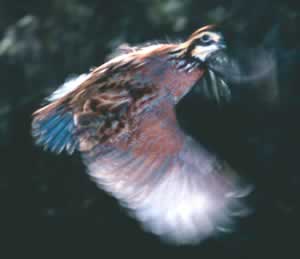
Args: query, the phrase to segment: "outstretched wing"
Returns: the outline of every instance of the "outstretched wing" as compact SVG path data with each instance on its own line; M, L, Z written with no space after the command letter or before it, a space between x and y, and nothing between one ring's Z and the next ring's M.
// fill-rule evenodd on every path
M162 70L162 64L145 57L154 50L148 49L139 53L132 52L120 56L95 69L90 74L84 74L67 82L56 91L47 99L50 103L38 110L33 115L34 119L32 125L33 131L32 131L37 143L54 152L61 153L64 149L71 154L77 149L83 149L87 147L80 146L79 137L86 137L90 139L89 144L95 144L102 143L109 139L111 141L134 126L132 117L141 112L158 93L154 84L143 79L143 74L152 73L156 69Z
M138 219L145 229L160 236L164 240L179 244L196 243L207 237L232 227L235 217L246 212L241 200L247 193L247 189L241 186L237 177L231 168L219 160L200 146L191 138L185 135L177 125L173 109L168 103L160 105L159 110L154 110L145 114L137 132L131 137L130 141L121 141L117 144L103 146L99 145L82 153L92 179L102 188L117 198L123 206L129 209L131 215Z

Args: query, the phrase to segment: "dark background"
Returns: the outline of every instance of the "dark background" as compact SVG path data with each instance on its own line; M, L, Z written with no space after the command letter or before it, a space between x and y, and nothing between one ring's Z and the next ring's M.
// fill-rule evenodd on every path
M299 164L300 130L299 120L300 104L300 47L300 10L297 6L297 1L274 1L160 0L147 1L53 0L0 0L0 162L0 258L70 258L78 256L82 258L102 258L138 256L153 258L169 257L176 258L298 258L300 254L299 248L300 212L300 168ZM264 47L272 51L276 61L277 72L272 74L275 81L278 95L273 103L268 94L261 96L259 88L268 93L268 83L262 82L248 85L238 84L233 87L233 102L219 109L215 104L203 102L199 94L192 92L179 106L179 117L188 130L227 161L256 187L248 200L254 210L250 216L241 220L234 233L210 239L198 246L176 247L163 244L155 237L142 231L136 221L129 218L115 200L96 188L84 172L79 156L53 155L34 146L30 133L31 114L40 104L42 100L67 78L75 74L86 72L91 67L102 64L109 53L124 41L133 44L156 40L182 39L199 26L216 22L224 24L223 30L233 51L244 53L243 48Z

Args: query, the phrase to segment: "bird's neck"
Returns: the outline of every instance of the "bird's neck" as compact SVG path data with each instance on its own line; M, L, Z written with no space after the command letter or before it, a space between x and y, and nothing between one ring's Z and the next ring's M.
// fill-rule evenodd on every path
M178 103L180 99L188 93L195 84L195 83L201 79L203 75L205 70L195 61L182 57L176 57L169 60L170 64L168 69L166 70L163 78L161 84L165 85L170 93L175 103Z

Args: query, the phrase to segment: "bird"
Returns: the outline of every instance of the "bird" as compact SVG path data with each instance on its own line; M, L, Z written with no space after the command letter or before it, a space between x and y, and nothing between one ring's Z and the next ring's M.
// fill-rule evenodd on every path
M230 90L222 77L210 67L210 60L218 60L218 52L227 49L222 33L217 30L215 25L207 25L196 30L184 41L174 43L170 42L145 44L132 47L123 45L115 56L103 64L66 82L49 96L46 104L33 113L32 134L37 144L52 152L59 154L64 151L71 155L76 152L80 154L88 174L100 189L105 191L118 200L121 206L127 208L128 214L140 222L143 229L165 242L176 245L186 245L197 244L206 239L231 230L237 217L243 215L246 210L244 199L248 192L234 169L226 162L208 150L180 127L176 117L175 107L184 96L197 84L210 90L217 99L230 94Z

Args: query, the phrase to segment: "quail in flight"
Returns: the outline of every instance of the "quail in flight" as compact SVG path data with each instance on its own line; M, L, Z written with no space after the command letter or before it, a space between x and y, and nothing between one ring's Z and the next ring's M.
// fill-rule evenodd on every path
M243 194L238 177L230 166L211 153L182 130L176 120L175 105L197 84L204 83L206 74L212 78L207 86L217 95L228 85L210 67L210 58L225 47L223 36L210 25L196 30L184 42L148 44L135 47L126 47L116 56L102 65L65 83L47 99L48 103L33 113L32 133L37 144L58 154L65 150L68 154L79 152L90 176L101 189L109 193L119 201L121 205L128 209L130 215L137 219L146 231L152 232L165 241L177 244L194 244L231 227L235 217L243 210L242 198Z

